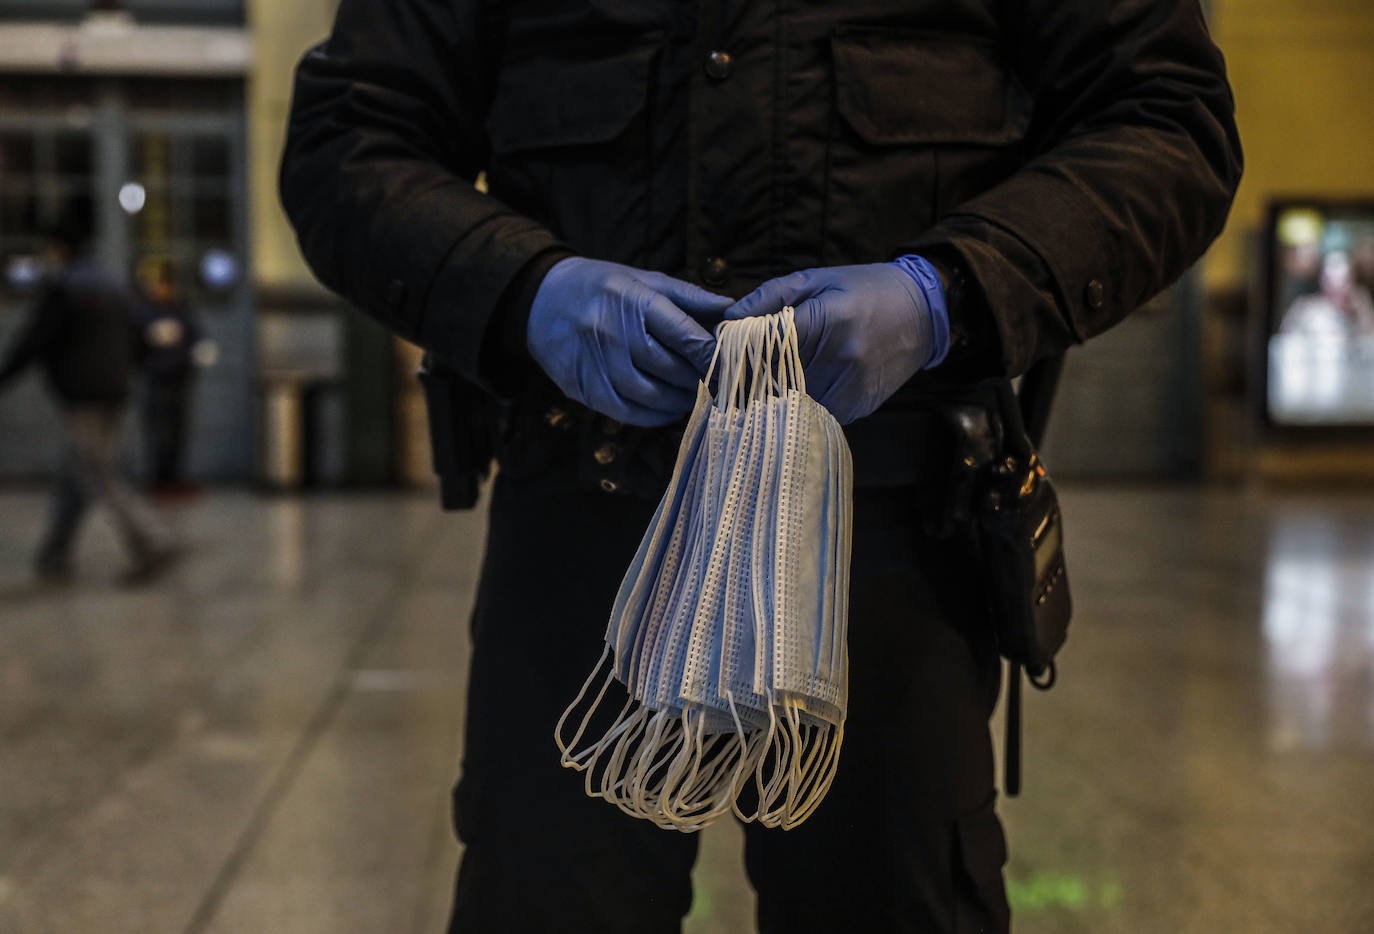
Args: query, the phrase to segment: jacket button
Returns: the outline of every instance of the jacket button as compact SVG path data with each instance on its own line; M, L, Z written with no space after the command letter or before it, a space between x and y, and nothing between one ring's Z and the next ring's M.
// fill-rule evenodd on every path
M700 272L702 280L708 285L717 286L722 285L726 280L729 266L724 259L716 256L706 258L702 263Z
M594 452L593 456L595 460L599 465L604 466L608 465L616 459L618 452L618 446L612 442L608 442L598 447Z
M1105 297L1105 287L1101 280L1094 278L1088 282L1085 292L1085 300L1087 305L1092 309L1097 310L1103 308Z
M405 282L399 279L394 279L389 283L385 298L388 311L394 313L400 311L405 301L407 290Z
M729 53L721 50L715 50L710 52L705 61L705 70L709 77L716 80L723 80L731 75L733 71L733 61Z
M599 485L602 490L607 493L616 493L620 486L614 481L607 478L603 478L599 481Z

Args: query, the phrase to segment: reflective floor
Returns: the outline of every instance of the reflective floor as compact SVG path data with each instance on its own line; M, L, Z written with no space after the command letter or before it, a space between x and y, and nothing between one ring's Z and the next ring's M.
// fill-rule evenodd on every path
M465 623L481 543L480 516L440 514L427 497L285 498L213 494L174 515L193 551L166 581L143 591L118 588L121 559L112 531L96 520L82 543L80 578L62 589L35 587L26 571L45 508L41 494L0 493L0 930L6 934L144 932L336 933L441 931L457 847L447 831L448 787L456 768L466 657ZM1374 933L1374 496L1077 488L1064 494L1077 613L1056 689L1027 699L1025 793L1001 805L1013 852L1007 879L1019 934ZM727 825L707 833L689 933L749 933L752 898L743 880L738 831Z

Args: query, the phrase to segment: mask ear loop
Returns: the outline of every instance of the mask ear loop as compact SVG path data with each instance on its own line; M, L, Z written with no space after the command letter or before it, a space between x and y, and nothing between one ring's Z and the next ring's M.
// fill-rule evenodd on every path
M655 763L646 776L644 755L636 757L634 776L637 808L647 811L653 809L655 823L676 826L684 822L675 811L674 793L680 802L684 784L690 775L693 782L699 772L703 753L702 741L705 713L698 712L696 729L692 728L688 705L680 713L680 729L681 743L670 747L672 755ZM742 343L748 333L747 322L725 322L720 327L713 366L718 364L720 368L715 401L716 409L731 419L742 406L744 372ZM666 770L661 785L654 788L646 787L646 779L666 764ZM661 735L656 731L651 742L658 745ZM710 490L707 495L720 496L722 491ZM694 616L692 626L699 624Z
M721 353L722 340L726 334L728 322L723 322L716 329L715 335L716 339L711 360L706 373L702 381L710 393L711 379L716 374L717 366Z
M758 763L755 776L760 798L758 820L766 826L777 826L785 814L786 804L785 795L791 785L801 741L794 718L788 714L790 705L776 693L776 685L771 685L767 693L769 705L770 725L775 730L770 746ZM794 357L789 351L790 332L787 327L792 311L788 305L779 314L772 316L772 334L776 350L770 353L770 364L776 368L779 396L785 396L795 382ZM766 786L762 780L763 772L771 761L774 772ZM775 604L774 614L780 610ZM779 424L779 431L786 427Z
M585 761L564 762L564 766L585 773L584 784L590 797L600 797L601 794L593 790L593 779L599 765L610 767L603 758L623 734L633 729L643 708L631 712L638 702L632 697L627 700L617 717L617 721L597 743L585 750Z
M715 399L716 408L723 412L732 411L736 406L735 399L738 393L742 374L742 354L741 345L747 331L747 320L723 322L718 331L719 335L716 351L719 369Z
M688 725L693 753L685 768L673 777L671 784L666 783L658 799L657 811L660 827L686 832L695 832L717 819L729 806L721 804L717 777L720 762L730 760L731 743L722 741L734 737L706 733L707 709L694 707L691 715L696 726Z
M794 762L794 769L789 785L789 791L784 810L786 817L784 824L811 802L805 789L814 784L817 777L823 770L829 748L830 723L800 723L800 707L792 706L791 712L798 722L798 731L804 731L803 748L808 750L803 760L800 751Z
M729 742L711 741L710 762L705 761L708 751L704 732L706 716L703 711L698 715L696 731L692 731L684 710L684 753L674 759L662 789L659 809L664 817L679 829L700 826L702 820L712 819L720 814L697 815L704 808L723 813L713 792L705 801L697 800L701 790L713 788L718 774L735 753ZM758 321L751 319L723 325L719 349L721 357L720 396L727 399L724 410L732 415L745 408L752 385L748 364L757 358Z
M627 812L636 817L648 817L652 820L658 796L657 790L649 785L655 772L667 765L680 753L677 749L675 727L679 727L676 714L670 709L659 710L651 719L653 730L640 746L635 756L629 791L632 809Z
M700 828L720 815L718 798L719 792L715 782L721 762L728 761L733 750L730 742L720 742L722 735L705 737L706 712L702 709L698 714L693 739L694 756L689 769L685 769L671 782L665 785L662 802L662 812L672 826L680 830L688 831ZM710 760L702 770L709 754ZM733 740L732 734L724 739Z
M824 759L825 767L820 773L822 778L789 823L783 823L783 829L790 829L800 824L812 815L828 793L837 772L844 731L843 722L838 726L829 723L830 744Z
M756 773L756 784L759 789L760 800L758 818L759 823L770 828L778 825L781 815L775 806L785 791L792 751L792 745L785 718L775 714L778 725L768 749L760 760ZM767 782L763 782L763 775L771 763L772 771Z
M782 327L787 309L785 306L780 312L775 315L771 316L771 339L769 358L774 370L774 396L784 396L792 384L789 362L786 356L784 334Z
M708 763L694 780L685 789L685 796L702 796L712 803L712 808L719 808L717 817L729 810L730 799L721 796L728 794L733 785L733 779L744 756L745 745L739 733L734 730L715 734L706 740L706 747L709 751Z
M734 812L740 819L747 822L761 820L768 812L774 793L774 776L766 783L764 778L770 759L780 763L784 755L785 737L779 731L772 690L767 684L759 683L755 685L763 700L763 707L768 717L768 727L758 738L746 760L757 797L757 807L751 815L744 815L736 804ZM778 345L777 316L769 315L763 331L763 345L767 376L759 390L770 397L780 389L779 378L775 357ZM768 579L758 573L751 573L754 609L755 645L760 648L767 644L767 635L760 627L766 624L771 630L771 622L763 604L763 580ZM755 559L751 555L751 568Z
M784 336L784 347L788 357L788 362L792 380L792 387L805 395L807 391L804 370L800 356L799 345L799 336L795 321L795 311L790 305L783 309L781 324Z
M779 735L785 740L785 753L779 757L778 768L772 787L773 793L769 804L777 804L777 808L771 808L759 818L765 826L778 827L788 815L800 757L803 751L803 740L795 706L785 699L780 704L782 716L786 729Z
M601 690L583 718L573 738L565 745L562 741L562 734L568 716L586 694L590 684L606 659L607 647L600 661L578 695L560 719L555 730L555 740L560 750L560 764L568 768L586 772L586 788L589 796L600 797L592 789L592 777L597 764L612 742L632 729L638 717L642 717L643 709L632 715L627 715L636 702L633 697L627 698L611 727L598 742L579 751L574 751L595 713L599 708L614 677L614 671L610 672L604 681Z
M571 740L565 744L561 738L567 720L577 706L583 701L596 677L610 654L611 646L607 643L600 658L576 696L564 711L556 725L554 733L555 742L560 751L560 763L566 767L575 767L572 761L576 758L569 753L581 739L592 717L609 687L610 681L614 680L613 671L607 678Z
M734 774L727 786L719 780L736 756L742 763L744 754L743 733L736 716L737 733L722 741L705 739L705 712L699 719L695 739L695 754L687 771L673 777L672 785L677 794L666 796L665 813L675 825L713 819L729 809L730 799L721 800L722 790L727 794L734 784ZM723 351L727 364L733 367L729 410L732 414L745 410L759 391L761 374L760 363L765 322L754 318L729 323L729 343ZM703 809L709 813L697 815Z
M765 358L769 377L763 396L764 401L770 398L779 398L785 394L787 377L781 358L782 344L778 316L769 316L767 328L767 350Z
M749 387L748 403L752 405L764 404L774 386L775 380L772 363L773 348L776 342L776 325L772 315L749 319L748 353L752 380ZM729 809L745 822L753 820L753 816L744 815L738 805L737 799L747 775L754 770L772 735L771 710L769 731L761 737L757 730L752 738L746 731L741 721L733 691L726 689L725 696L735 728L735 742L738 748L738 759L731 773L728 787ZM753 594L756 615L759 611L758 593ZM761 429L755 443L762 444L763 434ZM763 421L764 415L759 413L755 417Z
M622 799L620 792L625 788L629 778L626 768L627 755L632 748L638 750L637 741L641 741L648 722L652 714L652 709L641 703L627 723L627 728L620 735L612 749L605 771L601 776L600 793L594 793L591 787L593 772L587 772L586 785L589 795L602 798L619 806Z

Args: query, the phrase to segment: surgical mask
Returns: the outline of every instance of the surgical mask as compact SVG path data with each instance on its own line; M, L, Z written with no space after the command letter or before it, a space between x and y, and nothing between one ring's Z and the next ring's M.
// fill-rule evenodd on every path
M586 792L666 828L692 832L729 812L770 826L795 827L818 807L834 776L843 737L849 671L846 648L853 470L843 432L830 414L806 394L791 308L776 315L726 322L719 330L716 356L698 393L669 485L616 595L601 660L554 730L564 765L584 772ZM623 694L627 695L609 728L596 738L585 736L597 711ZM737 801L751 783L757 808L744 814Z

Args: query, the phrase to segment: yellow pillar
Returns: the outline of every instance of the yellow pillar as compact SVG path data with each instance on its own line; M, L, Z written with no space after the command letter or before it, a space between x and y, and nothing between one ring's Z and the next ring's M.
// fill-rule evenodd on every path
M1276 195L1374 196L1374 121L1369 114L1370 90L1374 85L1374 6L1369 0L1212 0L1212 34L1224 52L1237 102L1237 116L1246 157L1245 173L1228 227L1209 255L1203 270L1209 289L1243 288L1252 258L1247 255L1254 233L1263 225L1266 202Z
M252 194L251 223L257 284L274 289L314 288L314 280L298 250L292 230L280 206L277 190L277 174L290 103L293 67L308 47L328 35L338 0L248 0L248 16L254 39L255 59L248 90L250 177Z

